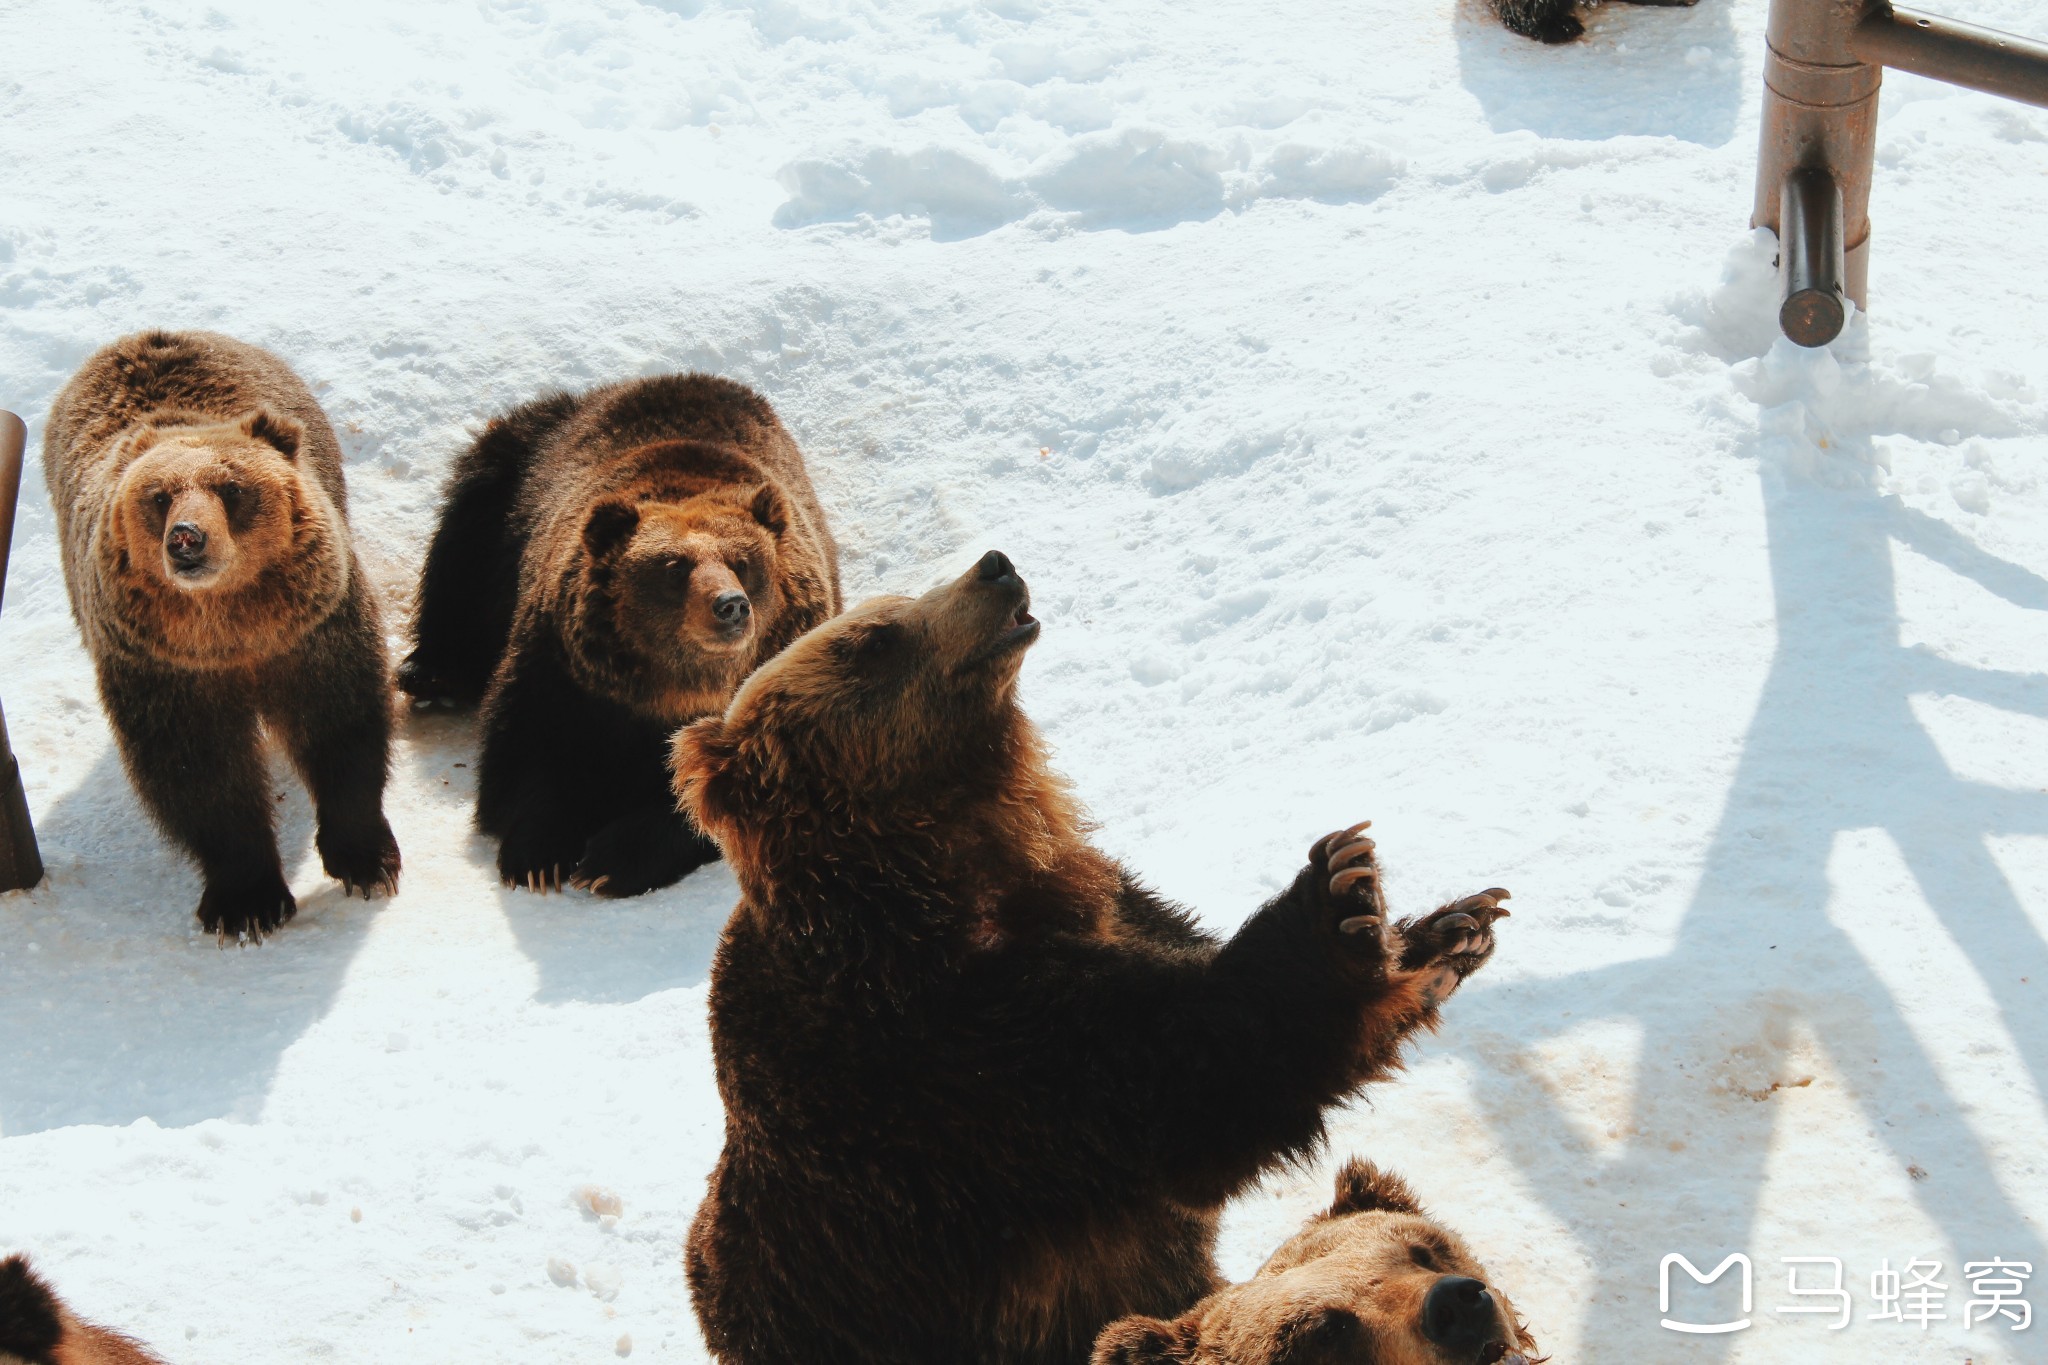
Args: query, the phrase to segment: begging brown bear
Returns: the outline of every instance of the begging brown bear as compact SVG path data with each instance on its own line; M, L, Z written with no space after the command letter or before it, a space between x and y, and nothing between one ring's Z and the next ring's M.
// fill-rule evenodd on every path
M79 1319L34 1271L23 1255L0 1258L0 1365L164 1365L161 1359L128 1336Z
M839 610L836 550L798 448L767 402L744 386L705 374L658 376L535 400L491 422L457 464L422 572L413 650L399 671L400 686L420 701L461 704L483 699L476 820L499 843L498 870L506 883L546 889L567 881L607 896L630 896L668 885L718 853L675 809L666 760L675 727L723 708L742 679L794 637Z
M1173 1321L1134 1315L1105 1328L1095 1346L1093 1365L1538 1365L1537 1346L1516 1312L1458 1236L1429 1217L1402 1179L1355 1158L1338 1173L1334 1202L1274 1253L1249 1282L1219 1290Z
M1078 1362L1102 1326L1125 1314L1176 1315L1219 1286L1211 1253L1220 1207L1261 1173L1316 1146L1325 1109L1396 1067L1400 1046L1491 953L1501 890L1396 925L1386 922L1371 842L1353 828L1319 841L1292 885L1221 943L1087 842L1081 815L1015 698L1022 655L1039 633L1024 584L1003 554L991 553L963 577L918 599L876 599L802 637L743 684L726 713L688 726L675 740L676 781L685 810L720 843L743 889L714 963L709 1010L727 1141L687 1241L687 1274L704 1336L719 1360L757 1365L833 1362Z

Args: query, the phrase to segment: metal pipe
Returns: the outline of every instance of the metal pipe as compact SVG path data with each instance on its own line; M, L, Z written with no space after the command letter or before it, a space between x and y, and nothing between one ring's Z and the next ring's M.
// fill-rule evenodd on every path
M0 711L0 892L36 886L44 872L17 764L8 741L4 713ZM4 599L4 589L17 501L26 447L26 426L17 415L0 410L0 599Z
M1752 225L1768 228L1784 242L1781 208L1786 179L1794 170L1819 169L1829 172L1841 194L1844 259L1841 281L1846 297L1861 307L1866 303L1870 228L1868 208L1875 148L1878 96L1883 68L1861 61L1849 42L1855 28L1882 0L1772 0L1768 19L1763 113Z
M1802 168L1788 172L1781 189L1780 276L1783 293L1779 319L1782 332L1797 344L1811 349L1825 345L1839 335L1848 317L1844 297L1846 267L1843 234L1843 195L1826 168Z
M1866 63L1886 66L2014 100L2048 107L2048 44L1912 9L1880 7L1861 20L1852 32L1851 45L1856 55Z

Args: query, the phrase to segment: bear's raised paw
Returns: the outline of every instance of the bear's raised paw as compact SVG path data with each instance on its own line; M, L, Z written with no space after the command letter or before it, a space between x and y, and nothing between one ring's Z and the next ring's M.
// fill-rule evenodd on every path
M1416 920L1404 921L1397 927L1402 946L1398 964L1404 973L1434 972L1436 978L1427 991L1433 1003L1450 994L1468 976L1486 963L1496 947L1492 924L1511 913L1500 904L1511 897L1506 888L1490 888L1483 892L1469 895Z

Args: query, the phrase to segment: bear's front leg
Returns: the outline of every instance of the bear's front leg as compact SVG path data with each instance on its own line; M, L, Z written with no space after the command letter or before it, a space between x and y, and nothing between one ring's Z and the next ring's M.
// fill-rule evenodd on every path
M674 883L690 872L720 857L718 848L685 817L665 804L638 808L610 822L591 837L570 881L596 895L619 898L635 896Z
M196 912L203 928L225 939L262 937L292 918L297 906L283 874L273 832L269 776L260 750L257 711L232 684L173 671L147 671L121 661L99 667L101 692L131 778L156 824L199 863L205 886Z
M267 717L305 781L314 800L317 823L315 843L325 871L352 895L395 894L401 865L400 851L381 804L388 776L390 721L382 639L354 595L310 637L268 684Z

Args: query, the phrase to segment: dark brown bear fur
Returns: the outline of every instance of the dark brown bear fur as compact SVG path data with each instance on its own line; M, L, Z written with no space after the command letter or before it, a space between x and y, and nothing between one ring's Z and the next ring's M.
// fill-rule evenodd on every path
M0 1365L164 1365L163 1361L130 1337L81 1320L71 1312L30 1266L26 1256L16 1255L0 1260Z
M128 771L155 822L200 863L205 885L197 916L205 927L226 936L262 936L295 913L273 836L270 780L261 744L263 729L280 741L311 790L318 817L317 847L326 872L362 894L395 889L401 857L382 811L390 728L387 663L375 596L351 547L340 448L315 399L283 360L214 332L157 332L127 336L96 353L61 391L49 412L43 464L58 519L69 595Z
M413 651L400 670L401 686L421 701L483 702L477 812L479 827L500 840L499 873L510 884L548 888L566 879L606 896L632 896L673 882L718 853L676 810L667 770L668 740L677 725L721 709L748 672L840 607L836 550L797 446L764 399L739 384L694 373L665 376L544 397L491 422L455 469L421 580Z
M1103 1323L1128 1313L1178 1314L1218 1286L1211 1252L1220 1206L1261 1172L1316 1146L1325 1109L1394 1068L1402 1041L1436 1021L1437 1003L1490 954L1499 893L1398 926L1384 925L1369 842L1350 830L1319 843L1292 886L1221 943L1087 842L1083 818L1016 701L1016 676L1038 628L1009 560L993 552L962 578L919 599L881 598L812 631L752 676L726 711L677 735L674 766L682 805L720 843L744 891L715 957L709 1006L727 1141L689 1236L686 1265L697 1315L717 1359L759 1365L835 1362L1080 1362Z
M1509 31L1549 44L1572 42L1584 32L1584 26L1576 12L1580 0L1487 0L1495 14ZM1624 3L1661 7L1691 7L1698 0L1620 0Z
M1536 1344L1510 1302L1457 1235L1430 1217L1401 1178L1355 1158L1338 1173L1334 1202L1275 1252L1248 1282L1219 1290L1173 1321L1136 1315L1109 1325L1096 1341L1092 1365L1537 1365Z

